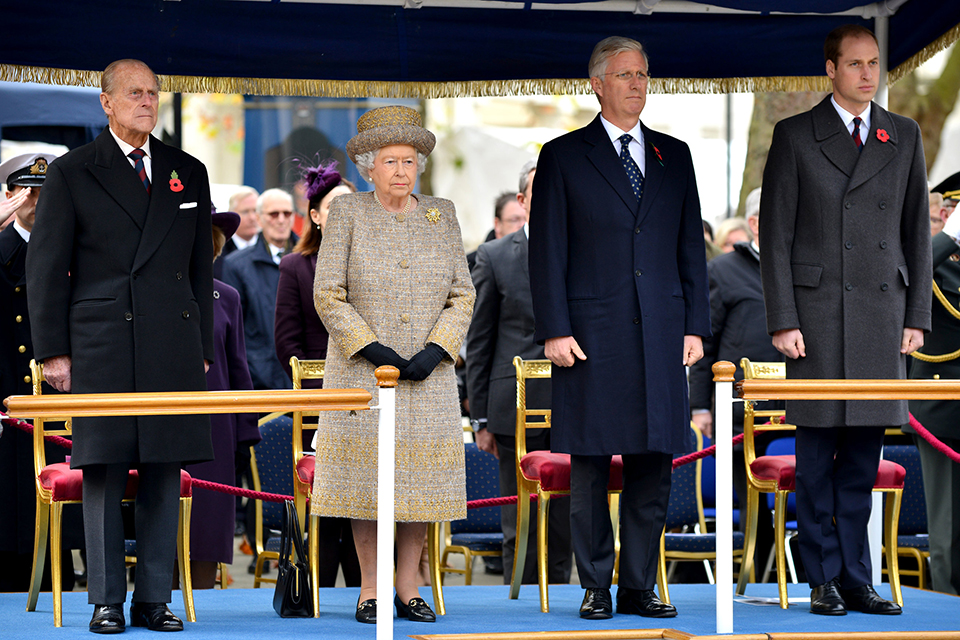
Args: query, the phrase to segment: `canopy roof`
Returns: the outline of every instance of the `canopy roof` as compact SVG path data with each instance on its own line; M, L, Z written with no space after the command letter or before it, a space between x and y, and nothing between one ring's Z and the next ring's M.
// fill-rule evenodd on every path
M772 1L750 0L542 0L229 0L45 0L40 10L25 10L23 3L0 0L7 26L0 41L0 80L36 81L55 84L99 85L99 71L116 58L140 57L164 78L164 90L289 95L420 97L586 92L586 62L595 43L609 35L626 35L640 40L649 51L655 91L736 91L817 89L826 88L821 50L825 33L849 21L888 32L890 78L895 80L960 36L960 3L956 0L786 0Z

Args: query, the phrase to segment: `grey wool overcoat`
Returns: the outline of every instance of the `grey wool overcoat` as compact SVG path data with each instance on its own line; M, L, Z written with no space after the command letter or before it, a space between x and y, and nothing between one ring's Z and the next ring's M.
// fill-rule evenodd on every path
M929 331L932 271L926 176L920 129L915 122L871 104L871 130L860 152L828 97L810 111L784 120L777 124L764 173L760 223L762 276L768 333L799 327L804 337L806 357L787 361L788 379L904 379L906 358L899 353L904 327ZM787 420L803 426L895 426L908 421L907 401L857 400L853 401L787 401Z

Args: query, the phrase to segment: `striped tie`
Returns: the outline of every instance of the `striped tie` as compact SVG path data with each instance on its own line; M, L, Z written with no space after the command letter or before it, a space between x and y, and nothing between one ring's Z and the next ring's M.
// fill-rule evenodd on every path
M140 179L149 196L151 190L151 184L146 172L145 165L143 159L146 154L142 149L136 148L128 154L128 157L134 160L134 168L137 172Z
M632 188L638 200L641 200L644 184L644 177L629 151L629 143L633 140L632 136L628 134L623 134L619 139L621 146L620 159L625 169Z
M853 120L854 129L853 130L853 139L858 151L862 149L863 144L861 139L860 130L862 119L856 116Z

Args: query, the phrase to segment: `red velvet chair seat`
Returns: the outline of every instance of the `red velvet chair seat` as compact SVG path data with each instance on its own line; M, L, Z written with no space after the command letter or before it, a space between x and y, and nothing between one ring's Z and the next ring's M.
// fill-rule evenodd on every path
M570 485L570 456L566 454L555 453L548 451L533 451L526 454L521 461L521 470L525 478L532 480L538 480L542 489L546 491L569 491ZM621 456L617 455L612 457L608 491L618 491L622 489L623 483L622 479L623 465Z
M69 463L63 462L48 465L41 470L40 477L40 483L47 490L51 492L53 502L76 501L82 501L82 469L70 469ZM139 478L137 470L130 470L128 480L123 499L135 499ZM185 471L181 469L180 497L192 497L192 477Z
M795 491L796 479L796 463L795 456L786 455L782 456L764 456L756 458L751 465L751 470L756 478L763 481L776 481L779 489L786 491ZM887 460L881 460L874 485L874 489L887 489L904 488L905 469L900 465Z
M314 482L315 464L315 456L311 455L305 455L297 462L296 469L297 475L301 483L300 490L305 494L309 494Z

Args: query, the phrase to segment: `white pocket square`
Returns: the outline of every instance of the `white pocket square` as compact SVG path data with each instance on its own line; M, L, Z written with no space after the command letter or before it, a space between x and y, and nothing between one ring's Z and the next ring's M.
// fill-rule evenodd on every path
M197 207L197 202L186 202L188 203L183 203L179 205L180 210L181 209L186 209L193 208Z

